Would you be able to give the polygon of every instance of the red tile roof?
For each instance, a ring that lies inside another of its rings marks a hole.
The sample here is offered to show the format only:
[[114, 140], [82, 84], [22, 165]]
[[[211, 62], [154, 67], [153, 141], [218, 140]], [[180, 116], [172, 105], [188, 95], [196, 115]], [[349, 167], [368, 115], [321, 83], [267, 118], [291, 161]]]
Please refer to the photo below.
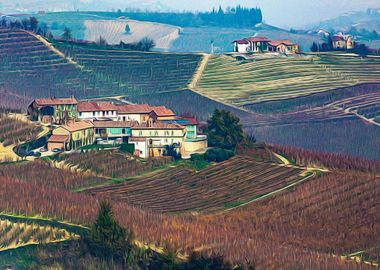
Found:
[[197, 125], [200, 123], [195, 119], [197, 118], [191, 117], [182, 116], [180, 117], [176, 117], [174, 121], [177, 120], [182, 121], [180, 122], [185, 121], [187, 122], [184, 123], [180, 123], [183, 125]]
[[245, 40], [253, 42], [267, 42], [271, 41], [267, 38], [263, 36], [256, 36], [258, 37], [253, 37], [245, 38]]
[[119, 114], [132, 114], [137, 113], [135, 114], [141, 113], [148, 114], [152, 112], [153, 111], [155, 112], [157, 116], [161, 117], [168, 116], [175, 116], [175, 113], [171, 110], [167, 108], [164, 106], [151, 106], [147, 104], [132, 104], [128, 105], [117, 105]]
[[102, 111], [114, 111], [118, 110], [118, 106], [117, 106], [111, 102], [94, 102], [82, 101], [78, 103], [78, 112], [83, 112]]
[[[79, 121], [75, 122], [69, 122], [65, 125], [61, 126], [63, 128], [69, 131], [69, 132], [73, 132], [85, 129], [93, 128], [95, 126], [89, 121]], [[54, 134], [54, 131], [53, 132]]]
[[34, 101], [37, 105], [41, 106], [56, 105], [63, 105], [70, 104], [68, 105], [78, 104], [78, 101], [73, 97], [69, 97], [71, 98], [53, 98], [35, 99]]
[[164, 106], [160, 106], [156, 107], [153, 107], [153, 111], [155, 112], [157, 116], [161, 117], [168, 116], [175, 116], [175, 113], [171, 110], [167, 108]]
[[147, 114], [153, 111], [153, 108], [150, 106], [146, 104], [131, 104], [129, 105], [117, 105], [119, 114], [128, 114], [139, 113], [147, 113]]
[[332, 39], [334, 41], [343, 41], [344, 39], [344, 37], [343, 36], [335, 35], [334, 35]]
[[62, 142], [62, 143], [67, 141], [69, 138], [69, 136], [67, 135], [51, 135], [51, 136], [48, 140], [48, 142]]
[[287, 46], [290, 46], [297, 45], [297, 44], [289, 40], [276, 40], [274, 41], [270, 41], [268, 44], [272, 46], [276, 46], [275, 47], [280, 45], [283, 44]]
[[238, 43], [239, 44], [248, 44], [250, 43], [246, 40], [235, 40], [234, 42]]

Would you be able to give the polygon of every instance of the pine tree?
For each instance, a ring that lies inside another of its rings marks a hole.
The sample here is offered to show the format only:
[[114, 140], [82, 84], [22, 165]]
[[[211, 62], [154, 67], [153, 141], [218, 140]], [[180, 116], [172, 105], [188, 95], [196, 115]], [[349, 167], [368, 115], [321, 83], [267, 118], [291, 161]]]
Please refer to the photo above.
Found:
[[98, 216], [95, 222], [92, 227], [87, 240], [90, 250], [93, 255], [101, 257], [118, 259], [122, 259], [124, 255], [132, 249], [132, 233], [128, 232], [118, 224], [113, 215], [111, 206], [109, 202], [103, 199], [100, 204]]
[[227, 149], [232, 149], [236, 147], [236, 145], [243, 141], [245, 137], [242, 127], [240, 123], [240, 119], [232, 114], [228, 111], [215, 109], [212, 118], [208, 122], [209, 127], [208, 132], [209, 142], [210, 146], [219, 147]]

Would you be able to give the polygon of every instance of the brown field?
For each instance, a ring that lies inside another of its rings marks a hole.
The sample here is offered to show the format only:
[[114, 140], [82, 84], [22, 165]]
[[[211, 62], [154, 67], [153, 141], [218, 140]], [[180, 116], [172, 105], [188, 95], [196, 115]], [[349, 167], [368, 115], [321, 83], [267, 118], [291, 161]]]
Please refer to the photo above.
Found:
[[9, 145], [14, 144], [35, 138], [36, 138], [39, 133], [43, 130], [42, 128], [18, 118], [14, 115], [10, 116], [6, 113], [0, 113], [0, 143], [1, 141], [5, 147]]
[[37, 186], [47, 186], [55, 188], [64, 189], [73, 189], [78, 188], [89, 185], [100, 184], [109, 180], [103, 178], [81, 173], [73, 173], [66, 170], [62, 170], [52, 167], [47, 163], [38, 159], [37, 161], [2, 165], [0, 168], [0, 176], [15, 179], [21, 180], [25, 182], [33, 184]]
[[229, 160], [216, 165], [213, 165], [199, 172], [195, 172], [183, 166], [168, 169], [162, 172], [146, 177], [139, 178], [120, 184], [109, 186], [94, 188], [87, 191], [91, 194], [105, 196], [113, 200], [125, 202], [131, 205], [136, 205], [146, 208], [162, 212], [185, 212], [189, 211], [200, 212], [206, 212], [222, 210], [237, 206], [302, 179], [302, 170], [298, 168], [292, 168], [275, 165], [267, 163], [258, 162], [251, 158], [237, 156]]
[[[379, 202], [380, 197], [375, 187], [379, 184], [380, 178], [369, 174], [351, 172], [351, 174], [336, 172], [307, 182], [276, 196], [245, 206], [238, 210], [203, 216], [161, 214], [130, 206], [125, 203], [114, 202], [114, 212], [122, 225], [133, 229], [138, 240], [162, 246], [166, 245], [186, 254], [196, 247], [208, 253], [216, 252], [223, 255], [232, 262], [254, 261], [258, 269], [321, 269], [365, 269], [364, 265], [343, 261], [331, 256], [372, 248], [379, 240], [379, 214], [375, 207]], [[88, 225], [96, 216], [98, 198], [83, 194], [75, 194], [62, 190], [11, 179], [0, 177], [1, 191], [0, 211], [32, 215], [39, 215]]]
[[108, 150], [103, 151], [92, 151], [84, 153], [75, 153], [62, 156], [62, 158], [67, 165], [77, 166], [79, 170], [88, 170], [96, 175], [101, 176], [117, 178], [125, 178], [133, 176], [159, 168], [168, 164], [171, 162], [171, 158], [150, 159], [145, 161], [133, 158], [131, 156], [118, 151]]

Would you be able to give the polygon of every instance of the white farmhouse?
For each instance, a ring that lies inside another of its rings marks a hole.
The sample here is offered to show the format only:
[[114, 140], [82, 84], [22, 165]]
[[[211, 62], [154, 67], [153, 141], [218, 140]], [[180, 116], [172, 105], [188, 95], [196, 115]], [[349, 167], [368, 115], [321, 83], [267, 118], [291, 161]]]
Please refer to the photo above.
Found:
[[118, 108], [116, 105], [111, 102], [95, 102], [81, 101], [83, 102], [79, 102], [77, 107], [78, 113], [78, 119], [81, 120], [111, 120], [116, 121], [118, 118]]

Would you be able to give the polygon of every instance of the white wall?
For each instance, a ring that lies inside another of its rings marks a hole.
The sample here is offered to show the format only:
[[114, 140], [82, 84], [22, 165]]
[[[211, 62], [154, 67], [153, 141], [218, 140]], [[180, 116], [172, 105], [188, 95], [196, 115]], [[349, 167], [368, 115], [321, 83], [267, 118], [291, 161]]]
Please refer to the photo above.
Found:
[[144, 158], [145, 159], [149, 157], [148, 146], [147, 142], [145, 141], [141, 142], [129, 142], [135, 145], [135, 151], [138, 150], [140, 151], [140, 155], [139, 156], [140, 158]]
[[141, 115], [139, 114], [119, 114], [118, 117], [118, 121], [123, 121], [124, 117], [125, 117], [125, 121], [138, 121], [136, 122], [141, 123]]
[[237, 47], [237, 52], [244, 53], [248, 52], [249, 50], [249, 44], [237, 44], [235, 41], [235, 50]]
[[96, 118], [98, 119], [105, 118], [109, 118], [115, 121], [116, 121], [118, 116], [117, 111], [104, 111], [104, 115], [103, 116], [103, 111], [97, 111], [95, 112], [78, 112], [78, 119], [83, 120], [92, 120]]

